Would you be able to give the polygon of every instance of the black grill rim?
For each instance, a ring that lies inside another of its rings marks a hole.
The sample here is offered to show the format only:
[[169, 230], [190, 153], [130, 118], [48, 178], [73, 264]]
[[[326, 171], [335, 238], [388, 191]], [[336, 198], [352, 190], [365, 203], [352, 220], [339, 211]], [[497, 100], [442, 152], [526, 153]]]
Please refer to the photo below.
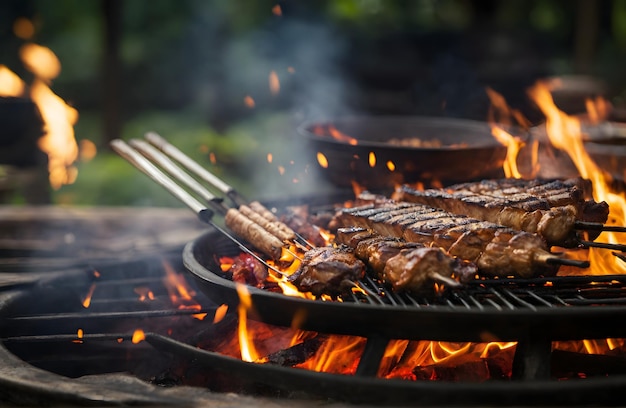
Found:
[[[251, 317], [266, 323], [290, 327], [295, 319], [300, 322], [298, 328], [325, 333], [364, 336], [378, 336], [395, 339], [486, 342], [484, 341], [517, 341], [532, 336], [551, 341], [626, 337], [626, 327], [618, 323], [626, 317], [626, 306], [618, 305], [541, 306], [516, 308], [495, 307], [487, 305], [455, 307], [448, 305], [433, 304], [421, 306], [368, 304], [351, 302], [317, 301], [291, 297], [248, 286], [254, 308]], [[227, 255], [221, 251], [236, 247], [216, 230], [209, 231], [186, 245], [183, 250], [183, 262], [188, 271], [196, 278], [200, 289], [214, 301], [234, 306], [239, 302], [235, 283], [220, 276], [211, 270], [214, 255]]]

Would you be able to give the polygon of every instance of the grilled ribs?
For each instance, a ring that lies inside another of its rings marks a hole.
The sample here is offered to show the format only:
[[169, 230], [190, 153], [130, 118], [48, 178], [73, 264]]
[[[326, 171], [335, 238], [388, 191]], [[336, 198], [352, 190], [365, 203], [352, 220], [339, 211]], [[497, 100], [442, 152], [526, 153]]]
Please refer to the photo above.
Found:
[[542, 181], [538, 180], [527, 181], [521, 180], [501, 179], [503, 180], [486, 180], [476, 183], [465, 183], [452, 186], [445, 189], [431, 189], [420, 191], [407, 186], [401, 187], [394, 196], [397, 200], [418, 203], [442, 209], [454, 214], [458, 214], [503, 225], [511, 228], [541, 235], [549, 245], [557, 245], [567, 247], [575, 246], [581, 241], [575, 226], [576, 220], [605, 223], [608, 217], [608, 205], [604, 202], [598, 203], [588, 198], [590, 189], [583, 179], [574, 179], [565, 181], [555, 180]]

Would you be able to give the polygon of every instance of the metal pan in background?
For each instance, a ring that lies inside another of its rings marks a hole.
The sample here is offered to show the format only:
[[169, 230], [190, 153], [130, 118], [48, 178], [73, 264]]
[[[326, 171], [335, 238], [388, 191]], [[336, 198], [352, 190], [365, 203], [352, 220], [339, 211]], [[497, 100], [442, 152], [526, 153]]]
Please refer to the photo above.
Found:
[[[328, 167], [319, 169], [323, 176], [335, 185], [350, 186], [354, 180], [366, 188], [390, 188], [395, 184], [417, 182], [433, 182], [452, 183], [485, 178], [503, 177], [502, 166], [508, 150], [493, 137], [489, 123], [470, 120], [450, 118], [394, 116], [358, 116], [319, 122], [306, 122], [298, 128], [298, 134], [306, 140], [314, 161], [318, 152], [323, 154], [328, 162]], [[375, 155], [376, 163], [373, 167], [369, 160], [371, 152]], [[388, 162], [393, 163], [394, 170], [389, 169]]]

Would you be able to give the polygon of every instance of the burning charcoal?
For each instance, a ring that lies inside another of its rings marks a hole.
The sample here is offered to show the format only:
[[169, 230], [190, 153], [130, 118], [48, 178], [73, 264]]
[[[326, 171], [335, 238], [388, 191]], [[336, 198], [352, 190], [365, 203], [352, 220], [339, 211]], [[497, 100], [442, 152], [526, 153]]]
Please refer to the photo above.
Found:
[[246, 253], [241, 253], [235, 260], [229, 271], [232, 273], [232, 280], [235, 282], [241, 283], [256, 287], [263, 288], [265, 285], [268, 274], [267, 268], [259, 261], [251, 255]]
[[271, 354], [262, 360], [262, 362], [283, 366], [290, 367], [303, 363], [313, 356], [326, 339], [326, 336], [319, 335], [313, 338], [305, 340], [303, 342], [288, 348]]

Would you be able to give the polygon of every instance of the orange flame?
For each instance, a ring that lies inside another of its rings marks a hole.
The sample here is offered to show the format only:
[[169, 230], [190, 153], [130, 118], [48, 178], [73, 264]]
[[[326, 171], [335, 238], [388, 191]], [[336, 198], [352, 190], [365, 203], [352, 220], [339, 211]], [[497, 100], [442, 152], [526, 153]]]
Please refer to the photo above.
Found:
[[339, 141], [345, 142], [351, 145], [356, 145], [358, 144], [358, 140], [338, 130], [335, 126], [329, 124], [328, 129], [328, 133], [335, 139]]
[[[603, 173], [587, 153], [584, 146], [580, 119], [568, 115], [558, 109], [554, 103], [552, 96], [546, 84], [538, 81], [528, 92], [529, 96], [539, 107], [546, 117], [546, 131], [550, 141], [553, 146], [566, 152], [574, 163], [581, 177], [592, 181], [594, 200], [599, 201], [607, 201], [610, 211], [610, 218], [608, 224], [619, 225], [624, 225], [626, 212], [626, 200], [623, 195], [611, 190], [610, 181], [606, 179]], [[620, 273], [626, 273], [626, 265], [608, 251], [596, 248], [589, 248], [589, 259], [591, 263], [590, 273], [595, 274]], [[619, 243], [618, 234], [604, 231], [597, 240], [604, 242]]]
[[25, 86], [24, 82], [20, 79], [18, 75], [4, 65], [0, 65], [0, 97], [20, 97], [24, 95], [25, 90]]
[[280, 5], [278, 4], [272, 7], [272, 13], [277, 16], [282, 16], [282, 10]]
[[605, 99], [601, 97], [594, 98], [596, 99], [587, 98], [585, 102], [586, 109], [588, 116], [589, 122], [592, 124], [597, 124], [607, 119], [608, 116], [611, 109], [611, 104]]
[[255, 348], [252, 338], [248, 333], [247, 322], [247, 317], [248, 311], [252, 309], [252, 302], [251, 297], [245, 285], [237, 284], [236, 289], [239, 297], [238, 316], [239, 320], [238, 333], [240, 347], [241, 359], [248, 362], [252, 362], [258, 360], [259, 356]]
[[491, 102], [488, 114], [488, 120], [492, 129], [492, 134], [499, 143], [507, 147], [507, 153], [503, 167], [506, 177], [513, 178], [523, 178], [518, 169], [517, 158], [521, 149], [525, 143], [518, 137], [512, 135], [502, 128], [512, 124], [512, 118], [520, 118], [521, 114], [517, 111], [511, 109], [506, 102], [503, 96], [491, 88], [487, 88], [486, 92]]
[[49, 83], [50, 81], [58, 76], [61, 70], [61, 66], [60, 62], [54, 53], [49, 48], [31, 43], [29, 43], [22, 46], [19, 51], [20, 57], [27, 69], [37, 77]]
[[388, 161], [386, 164], [388, 170], [392, 172], [395, 171], [396, 167], [394, 162], [392, 161]]
[[[165, 272], [164, 283], [169, 295], [172, 304], [181, 309], [201, 310], [201, 305], [194, 300], [195, 293], [188, 285], [183, 275], [176, 272], [169, 262], [163, 259], [162, 263]], [[206, 317], [207, 313], [198, 313], [191, 316], [201, 321]]]

